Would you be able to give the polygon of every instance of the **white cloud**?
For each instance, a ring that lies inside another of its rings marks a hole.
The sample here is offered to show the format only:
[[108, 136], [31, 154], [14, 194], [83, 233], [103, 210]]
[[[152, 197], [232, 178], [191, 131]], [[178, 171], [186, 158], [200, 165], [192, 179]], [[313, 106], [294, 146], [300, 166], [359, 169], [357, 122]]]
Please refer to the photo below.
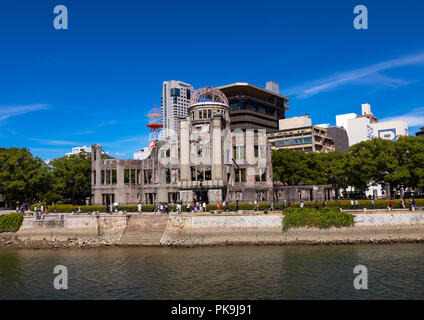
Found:
[[379, 120], [382, 121], [404, 120], [407, 121], [409, 127], [420, 127], [424, 126], [424, 107], [419, 107], [417, 108], [416, 108], [411, 111], [401, 115], [386, 118]]
[[7, 106], [0, 106], [0, 122], [12, 117], [13, 117], [26, 114], [31, 112], [49, 109], [47, 105], [39, 104], [33, 104], [31, 105]]
[[45, 139], [31, 138], [30, 140], [39, 142], [39, 143], [44, 145], [61, 146], [77, 146], [82, 145], [82, 144], [78, 142], [59, 140], [51, 140]]
[[419, 53], [371, 65], [350, 71], [339, 73], [327, 78], [322, 79], [288, 89], [284, 91], [284, 94], [289, 96], [292, 95], [298, 98], [308, 98], [322, 92], [337, 88], [343, 85], [352, 84], [365, 84], [370, 83], [392, 87], [396, 87], [410, 83], [411, 82], [405, 80], [392, 78], [381, 74], [381, 72], [396, 68], [422, 64], [424, 64], [424, 53]]

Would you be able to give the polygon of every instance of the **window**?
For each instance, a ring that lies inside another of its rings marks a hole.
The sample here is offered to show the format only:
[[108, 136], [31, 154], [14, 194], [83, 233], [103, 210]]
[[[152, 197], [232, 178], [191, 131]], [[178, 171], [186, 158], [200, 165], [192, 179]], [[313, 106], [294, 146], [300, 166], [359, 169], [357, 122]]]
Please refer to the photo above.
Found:
[[117, 171], [118, 170], [114, 169], [112, 171], [112, 184], [117, 184]]
[[208, 118], [211, 118], [211, 109], [208, 109]]
[[96, 185], [96, 172], [94, 169], [93, 174], [93, 185]]
[[161, 149], [160, 152], [160, 157], [164, 159], [165, 158], [170, 158], [170, 149]]
[[167, 168], [166, 171], [166, 184], [170, 184], [171, 182], [171, 169]]
[[145, 170], [144, 171], [144, 183], [147, 184], [152, 184], [153, 179], [152, 178], [152, 171], [151, 169], [147, 169]]
[[235, 182], [246, 182], [246, 169], [235, 169]]
[[207, 117], [207, 110], [203, 110], [203, 118], [206, 119]]
[[203, 118], [202, 117], [202, 111], [203, 110], [199, 109], [199, 119]]
[[245, 157], [245, 153], [244, 146], [235, 146], [234, 149], [234, 159], [237, 160], [243, 160]]
[[191, 98], [191, 93], [190, 89], [187, 89], [186, 94], [187, 101], [188, 100], [192, 99]]
[[131, 184], [136, 184], [136, 169], [130, 169], [131, 171]]
[[178, 88], [171, 88], [170, 93], [171, 96], [174, 97], [179, 97], [180, 95], [180, 89]]
[[105, 170], [101, 170], [101, 184], [105, 184]]
[[260, 182], [266, 181], [266, 169], [264, 168], [255, 168], [255, 181]]
[[124, 169], [124, 182], [125, 184], [129, 184], [130, 182], [130, 169]]

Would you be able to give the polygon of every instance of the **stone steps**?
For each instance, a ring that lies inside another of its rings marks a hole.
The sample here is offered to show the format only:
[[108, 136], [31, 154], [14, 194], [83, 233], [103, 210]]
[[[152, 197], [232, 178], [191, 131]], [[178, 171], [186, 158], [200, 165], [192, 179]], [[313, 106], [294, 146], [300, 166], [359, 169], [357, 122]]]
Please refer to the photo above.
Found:
[[168, 219], [169, 219], [167, 215], [162, 216], [142, 215], [133, 215], [129, 217], [127, 227], [119, 242], [119, 245], [134, 245], [141, 246], [160, 245], [160, 241], [168, 223]]

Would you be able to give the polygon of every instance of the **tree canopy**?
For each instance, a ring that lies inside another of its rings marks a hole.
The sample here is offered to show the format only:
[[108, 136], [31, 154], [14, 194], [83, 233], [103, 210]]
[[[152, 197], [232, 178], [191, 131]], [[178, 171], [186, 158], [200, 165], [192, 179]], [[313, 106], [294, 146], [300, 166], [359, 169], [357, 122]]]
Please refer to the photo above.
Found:
[[358, 143], [352, 146], [349, 153], [332, 152], [319, 154], [315, 153], [307, 153], [285, 149], [272, 152], [272, 162], [274, 173], [274, 180], [290, 185], [303, 184], [331, 184], [336, 189], [344, 188], [351, 186], [360, 192], [365, 192], [370, 186], [380, 184], [389, 184], [391, 190], [399, 190], [403, 188], [424, 187], [424, 138], [403, 136], [395, 142], [378, 138]]
[[66, 200], [70, 200], [74, 197], [78, 203], [83, 203], [86, 197], [91, 194], [91, 186], [90, 182], [91, 172], [90, 154], [84, 153], [56, 159], [47, 164], [41, 158], [33, 156], [27, 148], [0, 148], [0, 193], [10, 205], [15, 201], [28, 202], [45, 201], [49, 203]]

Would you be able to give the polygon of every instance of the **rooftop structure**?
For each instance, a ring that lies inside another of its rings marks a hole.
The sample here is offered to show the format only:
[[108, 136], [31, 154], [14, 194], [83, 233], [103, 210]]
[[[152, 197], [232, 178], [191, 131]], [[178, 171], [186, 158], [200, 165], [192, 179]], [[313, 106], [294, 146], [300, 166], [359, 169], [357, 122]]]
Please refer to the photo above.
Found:
[[243, 130], [250, 129], [265, 129], [268, 131], [278, 130], [278, 121], [285, 118], [285, 112], [290, 108], [287, 104], [290, 99], [278, 93], [278, 84], [273, 82], [267, 82], [267, 87], [263, 88], [247, 83], [239, 82], [234, 83], [218, 87], [228, 98], [230, 109], [230, 117], [232, 130], [239, 128]]

